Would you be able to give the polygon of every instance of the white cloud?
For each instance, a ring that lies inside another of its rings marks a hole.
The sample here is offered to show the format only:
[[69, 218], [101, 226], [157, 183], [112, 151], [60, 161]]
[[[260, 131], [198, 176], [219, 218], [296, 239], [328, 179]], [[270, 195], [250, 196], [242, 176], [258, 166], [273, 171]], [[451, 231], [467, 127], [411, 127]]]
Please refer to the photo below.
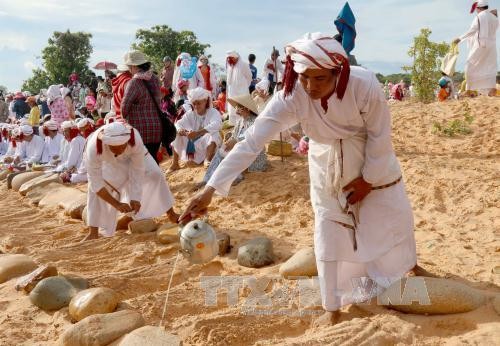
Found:
[[0, 51], [6, 50], [9, 51], [19, 51], [24, 52], [28, 51], [30, 46], [31, 40], [28, 35], [14, 32], [0, 32]]
[[32, 61], [25, 61], [23, 65], [26, 71], [27, 71], [31, 72], [36, 66]]

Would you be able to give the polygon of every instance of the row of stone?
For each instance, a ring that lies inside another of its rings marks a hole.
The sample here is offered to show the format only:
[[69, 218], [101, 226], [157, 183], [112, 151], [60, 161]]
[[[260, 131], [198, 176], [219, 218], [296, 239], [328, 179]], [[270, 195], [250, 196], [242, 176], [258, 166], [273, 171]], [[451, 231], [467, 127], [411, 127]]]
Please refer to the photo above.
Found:
[[56, 267], [43, 265], [37, 268], [36, 264], [30, 257], [20, 254], [0, 254], [0, 284], [12, 279], [18, 278], [15, 286], [16, 290], [27, 293], [31, 302], [36, 306], [47, 311], [53, 311], [69, 306], [69, 314], [72, 320], [76, 323], [65, 330], [59, 339], [59, 344], [65, 346], [104, 345], [108, 344], [126, 346], [153, 345], [180, 345], [179, 338], [158, 327], [146, 326], [142, 315], [137, 312], [129, 310], [115, 311], [120, 301], [118, 294], [112, 289], [102, 287], [90, 288], [87, 279], [59, 275]]

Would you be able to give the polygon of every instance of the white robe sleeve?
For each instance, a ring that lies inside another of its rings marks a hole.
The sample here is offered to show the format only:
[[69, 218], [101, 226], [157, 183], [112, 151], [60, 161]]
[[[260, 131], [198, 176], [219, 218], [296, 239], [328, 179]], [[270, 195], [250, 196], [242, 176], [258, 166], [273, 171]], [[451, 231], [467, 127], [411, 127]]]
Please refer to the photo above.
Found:
[[211, 134], [220, 131], [220, 130], [222, 126], [222, 121], [220, 116], [218, 112], [211, 108], [211, 109], [208, 110], [207, 118], [207, 122], [204, 128], [207, 132]]
[[21, 142], [17, 144], [17, 146], [15, 156], [19, 158], [22, 162], [23, 161], [27, 158], [26, 153], [26, 142]]
[[68, 156], [66, 161], [63, 166], [67, 169], [78, 168], [80, 161], [82, 155], [83, 149], [82, 141], [81, 141], [77, 139], [79, 137], [76, 137], [70, 142]]
[[133, 129], [135, 133], [135, 144], [132, 148], [132, 153], [131, 162], [129, 168], [129, 186], [130, 200], [141, 201], [142, 195], [142, 186], [144, 182], [145, 168], [145, 160], [146, 148], [145, 148], [139, 133], [137, 130]]
[[182, 130], [192, 130], [189, 119], [189, 115], [188, 114], [192, 111], [188, 112], [180, 119], [175, 123], [175, 128], [176, 126], [177, 131]]
[[36, 136], [35, 138], [35, 135], [30, 143], [30, 144], [33, 148], [33, 152], [31, 153], [30, 157], [27, 157], [27, 163], [31, 164], [34, 163], [39, 162], [42, 160], [42, 156], [44, 151], [44, 143], [40, 137]]
[[105, 187], [105, 182], [102, 173], [102, 155], [98, 155], [96, 148], [96, 136], [93, 136], [85, 153], [86, 157], [88, 181], [88, 189], [94, 193], [96, 193]]
[[478, 33], [479, 29], [479, 21], [478, 16], [476, 16], [473, 21], [471, 26], [468, 32], [460, 36], [460, 41], [462, 41], [473, 36], [474, 35]]
[[392, 145], [391, 136], [391, 122], [390, 111], [382, 90], [379, 86], [378, 82], [374, 76], [367, 96], [368, 98], [366, 106], [361, 110], [361, 114], [366, 126], [367, 136], [367, 140], [365, 148], [365, 162], [362, 171], [362, 175], [365, 181], [372, 184], [378, 183], [391, 172], [395, 163], [397, 163]]
[[207, 184], [215, 189], [217, 193], [224, 196], [228, 195], [232, 183], [237, 176], [251, 164], [263, 149], [266, 143], [272, 139], [276, 134], [298, 122], [296, 115], [296, 110], [292, 100], [285, 100], [282, 91], [275, 94], [263, 112], [257, 118], [254, 124], [245, 133], [245, 139], [235, 145], [228, 155], [221, 163]]

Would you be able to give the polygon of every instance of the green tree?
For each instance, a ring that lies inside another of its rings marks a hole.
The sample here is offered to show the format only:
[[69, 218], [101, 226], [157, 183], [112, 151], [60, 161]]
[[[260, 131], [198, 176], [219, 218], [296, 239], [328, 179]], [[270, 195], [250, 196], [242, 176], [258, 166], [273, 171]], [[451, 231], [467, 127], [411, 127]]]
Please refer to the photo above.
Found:
[[440, 66], [440, 59], [446, 54], [449, 49], [449, 45], [444, 42], [440, 43], [431, 42], [429, 39], [430, 34], [432, 33], [430, 29], [424, 28], [420, 31], [420, 35], [415, 37], [413, 45], [410, 49], [408, 55], [413, 58], [413, 66], [402, 68], [407, 71], [411, 71], [412, 78], [412, 82], [414, 86], [415, 95], [419, 101], [426, 103], [432, 102], [435, 98], [434, 91], [437, 85], [437, 82], [440, 76], [439, 68]]
[[157, 70], [161, 69], [162, 61], [165, 56], [169, 56], [174, 59], [182, 52], [190, 53], [193, 56], [198, 56], [204, 53], [206, 49], [211, 46], [208, 44], [203, 44], [199, 42], [194, 32], [185, 30], [178, 32], [166, 25], [157, 25], [149, 29], [139, 29], [136, 33], [136, 42], [132, 44], [132, 48], [141, 51], [149, 57]]
[[93, 49], [90, 40], [92, 37], [91, 33], [79, 32], [72, 33], [68, 30], [65, 32], [54, 32], [52, 37], [48, 38], [48, 44], [42, 51], [43, 69], [33, 69], [33, 76], [23, 83], [23, 90], [28, 90], [33, 93], [38, 93], [41, 85], [44, 89], [51, 84], [67, 84], [69, 76], [73, 71], [77, 72], [82, 79], [88, 79], [91, 72], [88, 65], [89, 59]]
[[4, 95], [4, 96], [6, 95], [8, 90], [7, 87], [3, 86], [5, 85], [0, 85], [0, 95]]

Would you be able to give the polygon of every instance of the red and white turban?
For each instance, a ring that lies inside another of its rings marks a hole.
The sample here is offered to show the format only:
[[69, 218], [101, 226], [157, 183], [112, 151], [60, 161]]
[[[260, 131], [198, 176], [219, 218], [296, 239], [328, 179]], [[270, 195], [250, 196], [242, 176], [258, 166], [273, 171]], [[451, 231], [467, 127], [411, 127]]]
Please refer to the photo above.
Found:
[[205, 100], [211, 97], [211, 93], [205, 89], [201, 87], [199, 87], [192, 89], [188, 90], [187, 95], [188, 93], [188, 100], [192, 103], [199, 100]]
[[79, 128], [83, 128], [89, 125], [89, 124], [94, 125], [94, 121], [92, 119], [86, 118], [81, 118], [77, 123], [77, 127]]
[[286, 66], [284, 76], [284, 92], [286, 96], [291, 94], [295, 85], [298, 75], [309, 69], [332, 69], [339, 70], [339, 76], [335, 91], [339, 99], [343, 98], [349, 78], [350, 72], [350, 67], [347, 55], [341, 44], [335, 39], [328, 35], [317, 32], [315, 33], [307, 33], [301, 38], [289, 44], [285, 47], [287, 58]]
[[26, 136], [32, 135], [34, 131], [33, 130], [32, 126], [28, 125], [23, 125], [20, 127], [20, 131]]
[[473, 13], [476, 9], [476, 8], [480, 7], [484, 7], [489, 6], [488, 0], [480, 0], [478, 1], [474, 1], [471, 8], [470, 13]]
[[58, 129], [58, 125], [55, 121], [51, 120], [44, 122], [43, 126], [48, 130], [53, 131], [57, 131]]
[[63, 121], [61, 124], [61, 129], [64, 130], [68, 129], [75, 128], [77, 127], [75, 123], [76, 122], [71, 121], [67, 120], [69, 121]]

